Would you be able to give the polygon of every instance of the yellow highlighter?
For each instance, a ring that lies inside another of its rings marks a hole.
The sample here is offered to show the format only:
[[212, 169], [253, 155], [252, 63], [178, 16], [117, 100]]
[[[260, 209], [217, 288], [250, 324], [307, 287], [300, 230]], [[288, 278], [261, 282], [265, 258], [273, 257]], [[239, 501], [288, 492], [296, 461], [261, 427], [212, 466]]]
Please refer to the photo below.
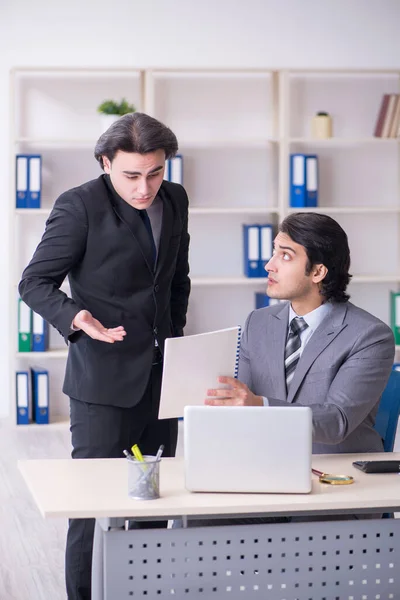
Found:
[[134, 444], [131, 448], [131, 450], [134, 456], [138, 461], [143, 462], [144, 462], [144, 459], [142, 454], [137, 444]]

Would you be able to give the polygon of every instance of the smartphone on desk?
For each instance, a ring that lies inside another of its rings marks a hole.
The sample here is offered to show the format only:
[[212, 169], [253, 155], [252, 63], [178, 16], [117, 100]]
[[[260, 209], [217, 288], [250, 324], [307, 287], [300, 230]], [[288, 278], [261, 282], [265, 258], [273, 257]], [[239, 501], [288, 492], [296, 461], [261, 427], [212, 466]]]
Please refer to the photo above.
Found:
[[361, 470], [366, 473], [400, 473], [400, 461], [396, 460], [373, 460], [371, 461], [358, 461], [352, 462], [353, 466]]

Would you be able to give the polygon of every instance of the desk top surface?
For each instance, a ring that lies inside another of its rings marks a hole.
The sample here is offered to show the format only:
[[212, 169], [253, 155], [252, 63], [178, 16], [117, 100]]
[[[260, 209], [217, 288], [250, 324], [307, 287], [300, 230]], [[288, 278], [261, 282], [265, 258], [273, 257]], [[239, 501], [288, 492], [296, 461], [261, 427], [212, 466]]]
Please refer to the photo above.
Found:
[[80, 460], [64, 459], [30, 460], [19, 461], [18, 465], [24, 479], [43, 517], [68, 517], [72, 518], [101, 517], [153, 517], [191, 515], [222, 515], [252, 513], [294, 514], [324, 511], [336, 511], [351, 512], [357, 510], [400, 509], [400, 476], [396, 474], [366, 474], [352, 467], [353, 460], [376, 460], [389, 459], [400, 460], [400, 453], [386, 454], [369, 454], [313, 455], [313, 468], [327, 473], [352, 475], [356, 481], [352, 485], [334, 486], [320, 483], [317, 476], [313, 476], [313, 485], [311, 494], [264, 494], [190, 493], [184, 488], [184, 463], [182, 458], [162, 459], [160, 479], [161, 499], [141, 502], [130, 498], [127, 493], [128, 469], [127, 459], [92, 459]]

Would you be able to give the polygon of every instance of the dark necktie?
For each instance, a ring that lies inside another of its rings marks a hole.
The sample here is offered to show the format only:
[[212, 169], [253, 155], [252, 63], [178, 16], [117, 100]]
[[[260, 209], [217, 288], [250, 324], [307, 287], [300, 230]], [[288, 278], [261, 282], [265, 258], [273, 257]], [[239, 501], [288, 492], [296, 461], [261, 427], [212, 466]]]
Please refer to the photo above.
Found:
[[308, 325], [302, 317], [296, 317], [292, 319], [289, 328], [289, 333], [286, 344], [285, 353], [285, 372], [286, 386], [288, 391], [294, 375], [295, 370], [300, 357], [301, 342], [300, 333], [306, 329]]
[[153, 235], [151, 224], [147, 211], [147, 210], [143, 209], [138, 211], [141, 218], [145, 226], [149, 236], [151, 244], [153, 260], [153, 266], [155, 265], [156, 261], [157, 253]]

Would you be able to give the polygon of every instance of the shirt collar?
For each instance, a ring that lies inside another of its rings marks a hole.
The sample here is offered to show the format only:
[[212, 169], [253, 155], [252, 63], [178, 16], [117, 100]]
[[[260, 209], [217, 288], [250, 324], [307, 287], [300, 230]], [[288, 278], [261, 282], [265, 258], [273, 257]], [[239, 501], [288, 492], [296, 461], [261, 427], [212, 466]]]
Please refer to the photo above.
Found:
[[[302, 316], [311, 331], [315, 331], [322, 322], [328, 315], [332, 309], [332, 305], [330, 302], [326, 302], [307, 314]], [[288, 325], [291, 323], [292, 319], [298, 316], [295, 312], [290, 303], [289, 312], [289, 321]]]

